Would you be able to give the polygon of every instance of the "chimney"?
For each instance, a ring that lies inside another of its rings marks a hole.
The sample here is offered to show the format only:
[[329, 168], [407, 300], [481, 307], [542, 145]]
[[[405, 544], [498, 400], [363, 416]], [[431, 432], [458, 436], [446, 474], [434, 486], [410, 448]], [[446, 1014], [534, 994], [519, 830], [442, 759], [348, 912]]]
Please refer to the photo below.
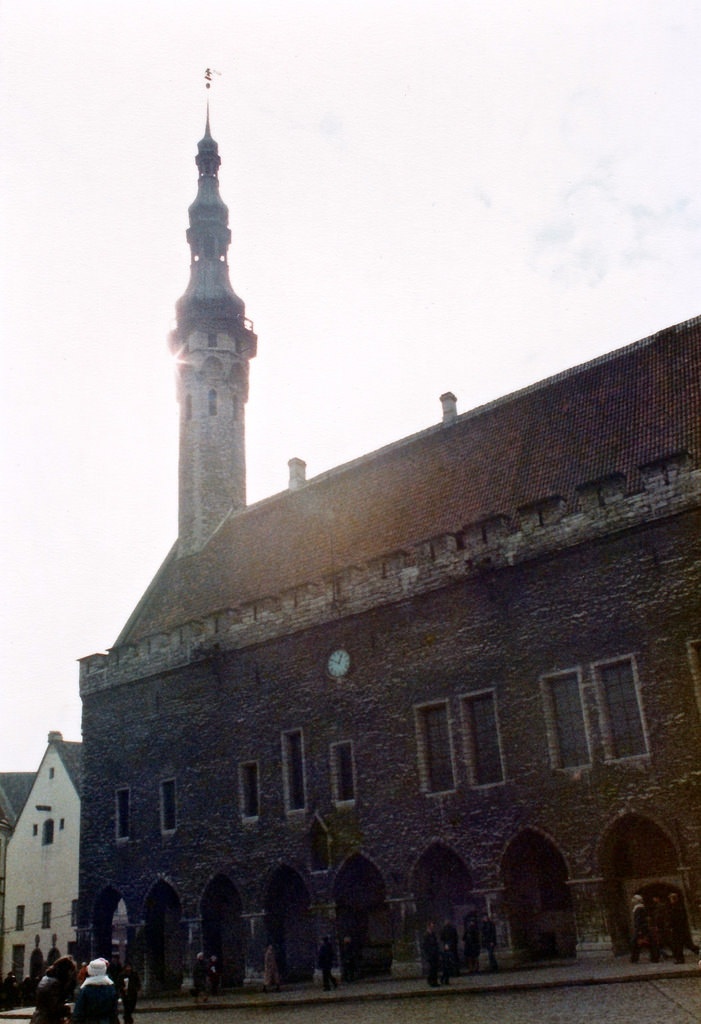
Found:
[[48, 735], [48, 743], [63, 742], [63, 737], [61, 731], [50, 731]]
[[288, 461], [289, 475], [289, 490], [294, 491], [300, 489], [306, 482], [306, 463], [302, 460], [298, 458], [293, 458]]
[[442, 421], [443, 425], [447, 425], [453, 422], [457, 418], [456, 397], [452, 392], [447, 392], [440, 396], [440, 400], [442, 405]]

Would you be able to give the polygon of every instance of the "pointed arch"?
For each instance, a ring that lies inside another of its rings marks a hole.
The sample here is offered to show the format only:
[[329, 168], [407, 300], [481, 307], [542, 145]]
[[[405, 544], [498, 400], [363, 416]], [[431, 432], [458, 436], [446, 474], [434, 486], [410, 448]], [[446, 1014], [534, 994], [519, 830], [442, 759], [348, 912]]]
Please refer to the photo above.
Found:
[[185, 947], [181, 924], [182, 913], [181, 902], [175, 888], [162, 877], [152, 887], [147, 895], [144, 906], [145, 936], [145, 968], [147, 989], [151, 993], [179, 989], [182, 983]]
[[107, 886], [98, 894], [93, 905], [92, 924], [92, 942], [91, 957], [101, 956], [109, 960], [112, 954], [113, 946], [113, 924], [122, 896], [120, 892], [113, 886]]
[[658, 821], [643, 813], [629, 812], [618, 816], [604, 832], [599, 847], [600, 870], [603, 880], [603, 898], [614, 950], [621, 953], [627, 950], [629, 942], [631, 898], [638, 891], [649, 901], [655, 896], [674, 890], [684, 898], [684, 884], [679, 869], [679, 851], [670, 831]]
[[217, 874], [209, 882], [203, 892], [200, 904], [203, 946], [207, 956], [216, 955], [220, 966], [222, 987], [227, 988], [242, 985], [245, 977], [245, 931], [242, 916], [243, 904], [238, 890], [232, 881], [224, 874]]
[[474, 911], [473, 883], [471, 874], [463, 858], [442, 840], [433, 840], [418, 858], [411, 872], [412, 884], [420, 927], [424, 928], [428, 921], [432, 920], [438, 925], [448, 919], [458, 926], [469, 909]]
[[512, 945], [524, 957], [531, 960], [576, 955], [576, 928], [571, 893], [568, 883], [569, 872], [564, 856], [551, 838], [539, 830], [529, 827], [518, 833], [508, 845], [503, 856], [501, 866], [504, 885], [504, 902], [510, 928]]
[[384, 973], [391, 969], [392, 959], [392, 925], [390, 912], [386, 899], [386, 886], [380, 870], [367, 856], [357, 853], [348, 857], [339, 868], [336, 874], [333, 887], [333, 896], [336, 906], [337, 935], [340, 944], [349, 935], [357, 961], [357, 969], [360, 974]]
[[316, 941], [310, 911], [311, 900], [308, 888], [298, 871], [283, 863], [272, 874], [267, 885], [264, 905], [267, 939], [275, 948], [277, 961], [282, 977], [288, 981], [312, 980], [316, 957]]

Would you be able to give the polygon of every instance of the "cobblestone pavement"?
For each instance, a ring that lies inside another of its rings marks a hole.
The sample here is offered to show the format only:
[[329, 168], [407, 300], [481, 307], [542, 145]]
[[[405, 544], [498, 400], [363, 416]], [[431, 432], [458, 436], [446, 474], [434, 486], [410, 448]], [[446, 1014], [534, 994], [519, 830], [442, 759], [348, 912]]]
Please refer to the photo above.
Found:
[[202, 1024], [305, 1024], [310, 1021], [325, 1024], [332, 1018], [334, 1024], [634, 1024], [697, 1024], [701, 1018], [701, 977], [654, 979], [633, 982], [514, 991], [445, 990], [434, 993], [393, 998], [390, 994], [379, 1000], [341, 1001], [332, 993], [320, 1000], [295, 1006], [286, 1001], [264, 1000], [257, 1006], [252, 1005], [195, 1011], [190, 1007], [169, 1011], [166, 1017], [145, 1008], [138, 1016], [136, 1024], [191, 1024], [195, 1016]]

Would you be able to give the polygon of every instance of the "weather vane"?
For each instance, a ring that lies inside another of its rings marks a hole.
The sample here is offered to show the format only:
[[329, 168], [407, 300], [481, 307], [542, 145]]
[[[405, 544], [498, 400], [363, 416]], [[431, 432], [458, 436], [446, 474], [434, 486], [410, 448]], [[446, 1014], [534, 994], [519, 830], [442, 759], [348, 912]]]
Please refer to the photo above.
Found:
[[221, 72], [216, 71], [215, 69], [207, 68], [205, 71], [205, 85], [208, 90], [211, 88], [212, 79], [214, 75], [221, 75]]

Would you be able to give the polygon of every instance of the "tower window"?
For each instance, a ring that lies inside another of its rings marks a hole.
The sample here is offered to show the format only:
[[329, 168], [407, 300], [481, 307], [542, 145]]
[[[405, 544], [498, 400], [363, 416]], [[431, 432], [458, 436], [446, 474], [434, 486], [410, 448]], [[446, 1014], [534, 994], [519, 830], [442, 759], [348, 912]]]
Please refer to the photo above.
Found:
[[189, 421], [192, 419], [192, 396], [188, 393], [185, 397], [185, 419]]
[[212, 332], [207, 334], [207, 340], [208, 348], [217, 348], [217, 337], [216, 333]]
[[211, 416], [217, 416], [217, 393], [215, 389], [210, 389], [208, 393], [208, 414]]

